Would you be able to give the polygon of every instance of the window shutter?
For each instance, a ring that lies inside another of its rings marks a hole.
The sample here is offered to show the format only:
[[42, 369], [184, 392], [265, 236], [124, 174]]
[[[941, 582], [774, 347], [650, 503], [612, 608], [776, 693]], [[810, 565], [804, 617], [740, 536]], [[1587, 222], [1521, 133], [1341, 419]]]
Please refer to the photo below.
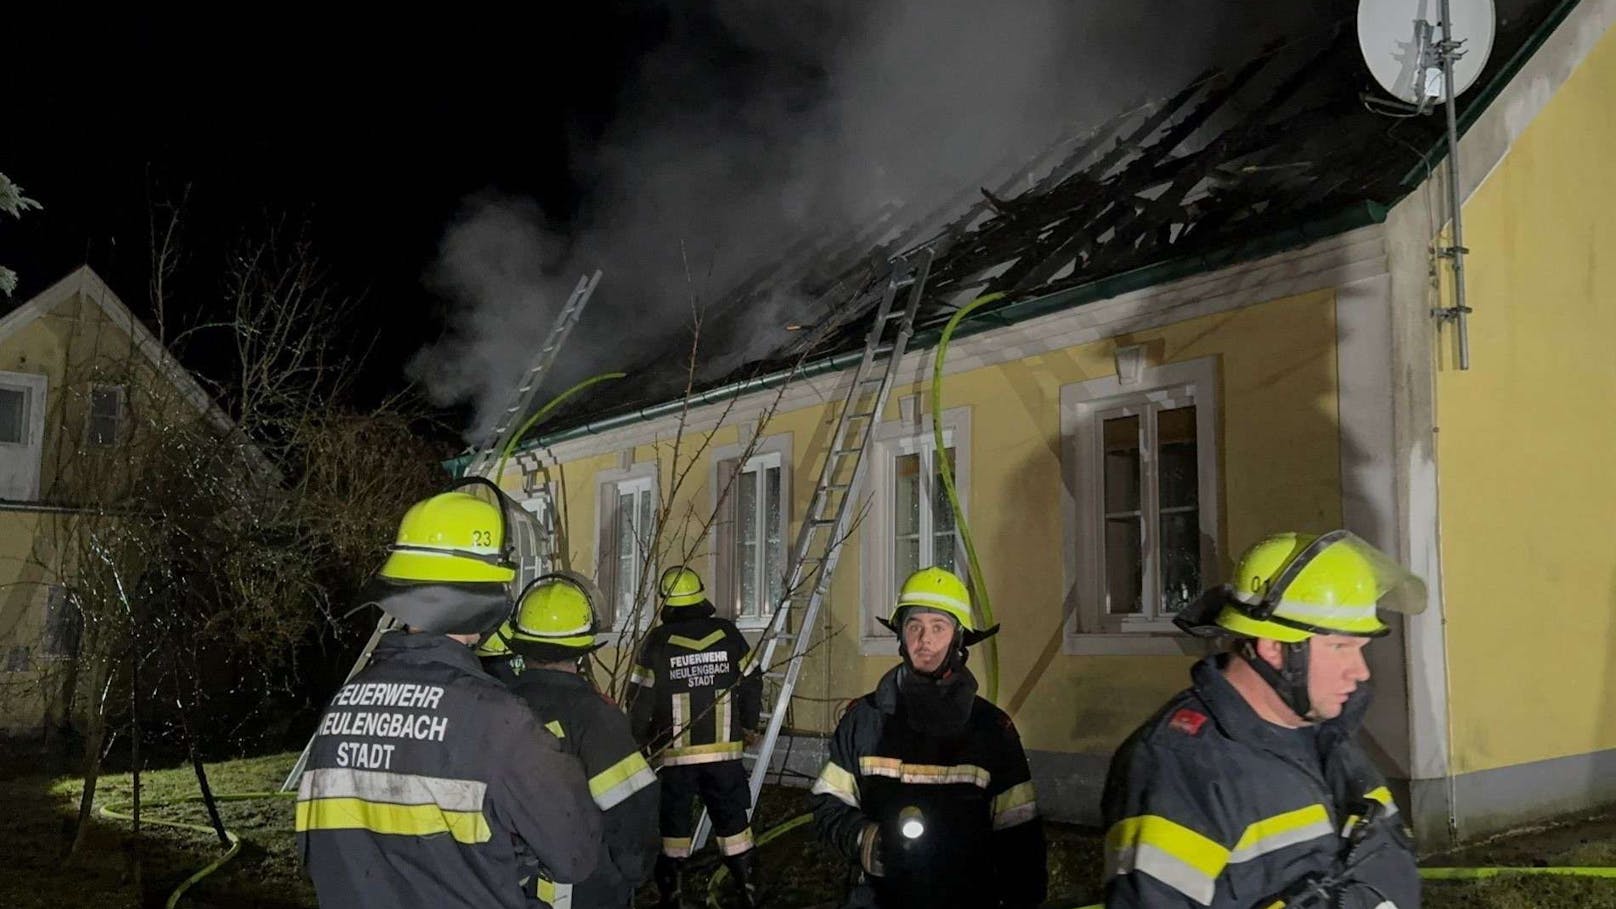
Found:
[[602, 627], [608, 631], [616, 627], [618, 592], [617, 568], [618, 510], [618, 494], [616, 483], [602, 483], [597, 486], [597, 509], [599, 532], [597, 543], [597, 582], [606, 602], [599, 605], [599, 617]]
[[738, 497], [735, 488], [741, 463], [738, 459], [725, 459], [717, 464], [718, 493], [723, 496], [718, 506], [714, 522], [714, 538], [716, 542], [714, 578], [714, 604], [719, 615], [733, 620], [738, 613], [739, 587], [736, 576], [737, 517]]

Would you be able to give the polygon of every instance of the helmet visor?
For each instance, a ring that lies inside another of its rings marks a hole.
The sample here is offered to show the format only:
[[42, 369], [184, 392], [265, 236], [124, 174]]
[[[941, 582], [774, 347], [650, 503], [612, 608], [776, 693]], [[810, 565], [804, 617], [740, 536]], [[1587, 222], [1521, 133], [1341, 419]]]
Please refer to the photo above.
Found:
[[1374, 608], [1406, 615], [1420, 614], [1427, 606], [1427, 589], [1425, 583], [1385, 553], [1349, 531], [1339, 530], [1321, 535], [1293, 558], [1269, 586], [1264, 597], [1264, 604], [1271, 610], [1287, 603], [1287, 593], [1312, 568], [1323, 571], [1327, 565], [1346, 563], [1352, 565], [1352, 574], [1364, 596], [1372, 595]]

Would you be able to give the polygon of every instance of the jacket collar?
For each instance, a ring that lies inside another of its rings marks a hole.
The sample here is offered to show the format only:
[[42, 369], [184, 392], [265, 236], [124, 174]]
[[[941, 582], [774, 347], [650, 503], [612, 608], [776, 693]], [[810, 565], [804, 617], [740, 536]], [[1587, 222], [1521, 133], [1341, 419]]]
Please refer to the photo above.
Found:
[[581, 674], [571, 673], [563, 671], [528, 666], [520, 675], [521, 684], [562, 689], [593, 690], [593, 686], [587, 678]]
[[[1224, 676], [1222, 668], [1227, 659], [1240, 657], [1223, 654], [1218, 654], [1204, 658], [1193, 667], [1191, 674], [1194, 690], [1206, 705], [1220, 728], [1231, 738], [1271, 750], [1285, 751], [1285, 730], [1261, 718], [1238, 690]], [[1340, 716], [1320, 724], [1320, 745], [1327, 753], [1352, 736], [1361, 724], [1370, 699], [1368, 687], [1361, 685], [1348, 700]]]
[[700, 603], [684, 606], [663, 606], [660, 611], [660, 619], [663, 624], [670, 624], [679, 622], [709, 618], [717, 613], [715, 607], [707, 600]]
[[469, 673], [484, 674], [479, 660], [470, 647], [441, 634], [427, 633], [410, 633], [400, 630], [383, 634], [375, 647], [374, 657], [377, 662], [390, 661], [413, 664], [436, 663], [445, 664]]

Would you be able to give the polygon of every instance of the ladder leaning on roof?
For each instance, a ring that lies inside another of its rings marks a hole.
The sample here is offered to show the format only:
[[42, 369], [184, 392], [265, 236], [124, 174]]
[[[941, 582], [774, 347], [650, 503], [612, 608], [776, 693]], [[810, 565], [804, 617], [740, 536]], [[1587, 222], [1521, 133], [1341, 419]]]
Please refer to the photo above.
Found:
[[[751, 811], [755, 809], [805, 659], [813, 641], [813, 629], [844, 544], [852, 529], [856, 500], [869, 467], [866, 455], [913, 331], [915, 318], [935, 254], [929, 245], [892, 260], [860, 361], [853, 372], [819, 478], [801, 523], [786, 571], [783, 593], [757, 645], [757, 661], [768, 687], [775, 689], [771, 705], [760, 716], [768, 724], [756, 751], [743, 754], [743, 760], [750, 760]], [[705, 809], [693, 835], [692, 846], [701, 848], [711, 828]], [[789, 656], [780, 665], [774, 661], [781, 644], [789, 647]], [[802, 617], [793, 630], [791, 618], [800, 605]]]
[[[601, 271], [597, 269], [593, 274], [582, 276], [557, 316], [547, 336], [522, 379], [513, 390], [510, 403], [498, 418], [469, 462], [464, 476], [480, 476], [494, 467], [503, 449], [514, 441], [511, 436], [519, 427], [519, 422], [533, 407], [544, 379], [553, 365], [561, 348], [581, 316], [601, 278]], [[384, 614], [379, 619], [374, 631], [344, 679], [344, 685], [365, 667], [382, 635], [395, 627], [394, 619]], [[295, 788], [308, 759], [314, 740], [312, 735], [281, 787], [282, 792]], [[505, 541], [509, 547], [513, 541]]]

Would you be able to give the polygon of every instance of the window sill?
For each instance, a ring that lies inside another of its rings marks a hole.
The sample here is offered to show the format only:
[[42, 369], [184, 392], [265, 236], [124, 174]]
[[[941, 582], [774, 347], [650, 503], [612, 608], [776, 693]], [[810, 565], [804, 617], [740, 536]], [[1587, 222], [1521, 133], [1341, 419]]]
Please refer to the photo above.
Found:
[[1214, 641], [1178, 632], [1139, 630], [1140, 631], [1066, 634], [1062, 643], [1062, 654], [1067, 655], [1096, 656], [1204, 656], [1216, 650]]
[[889, 657], [896, 656], [898, 652], [898, 643], [896, 635], [889, 632], [878, 636], [861, 636], [859, 640], [859, 652], [861, 656], [876, 656]]

